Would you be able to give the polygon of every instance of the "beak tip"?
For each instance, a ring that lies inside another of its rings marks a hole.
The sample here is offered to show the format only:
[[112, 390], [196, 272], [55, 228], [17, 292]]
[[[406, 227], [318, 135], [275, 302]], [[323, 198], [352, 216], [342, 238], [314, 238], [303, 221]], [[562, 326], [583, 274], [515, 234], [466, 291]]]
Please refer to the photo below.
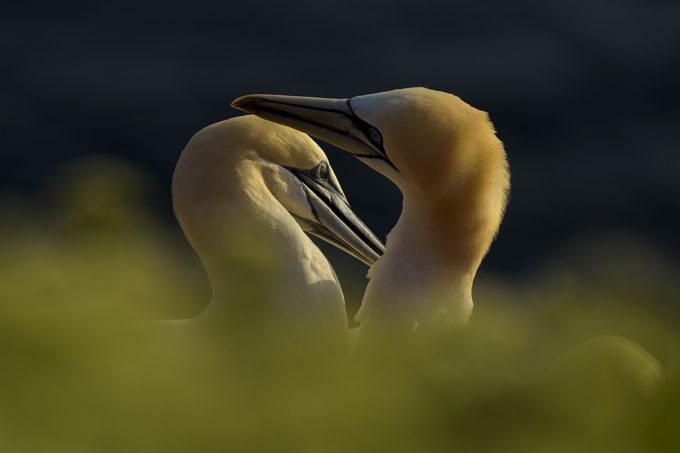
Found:
[[239, 97], [231, 102], [230, 106], [239, 110], [247, 112], [253, 112], [252, 105], [257, 101], [256, 97], [249, 95]]

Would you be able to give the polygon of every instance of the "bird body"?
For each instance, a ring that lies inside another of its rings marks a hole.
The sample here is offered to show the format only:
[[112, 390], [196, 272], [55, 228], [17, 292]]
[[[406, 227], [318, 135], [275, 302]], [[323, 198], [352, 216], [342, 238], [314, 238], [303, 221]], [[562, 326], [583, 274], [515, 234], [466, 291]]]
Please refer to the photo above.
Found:
[[382, 326], [410, 331], [419, 326], [433, 322], [458, 325], [466, 323], [472, 309], [472, 284], [478, 268], [497, 232], [506, 206], [509, 187], [509, 175], [506, 155], [487, 114], [470, 106], [454, 95], [422, 88], [409, 88], [344, 99], [332, 99], [269, 95], [248, 95], [235, 100], [234, 106], [267, 119], [293, 127], [329, 142], [353, 154], [363, 162], [395, 183], [403, 194], [403, 208], [398, 222], [387, 238], [385, 253], [369, 271], [370, 279], [358, 317], [361, 322], [362, 336], [369, 330]]
[[336, 274], [327, 259], [306, 233], [316, 234], [369, 263], [374, 262], [382, 251], [382, 245], [353, 213], [322, 150], [305, 134], [249, 115], [220, 122], [198, 132], [190, 141], [179, 159], [172, 181], [173, 206], [176, 216], [186, 236], [203, 263], [212, 287], [212, 298], [206, 309], [192, 322], [201, 324], [248, 321], [247, 316], [265, 317], [278, 325], [311, 326], [346, 338], [347, 326], [343, 295]]

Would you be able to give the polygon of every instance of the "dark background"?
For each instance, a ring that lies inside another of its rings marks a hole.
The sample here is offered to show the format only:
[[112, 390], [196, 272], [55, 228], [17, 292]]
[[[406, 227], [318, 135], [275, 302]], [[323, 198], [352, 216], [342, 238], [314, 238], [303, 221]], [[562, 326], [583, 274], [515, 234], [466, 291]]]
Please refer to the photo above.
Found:
[[[0, 7], [0, 113], [0, 191], [29, 192], [41, 187], [61, 164], [92, 153], [109, 153], [137, 163], [167, 189], [177, 157], [192, 134], [207, 124], [240, 114], [229, 108], [229, 102], [239, 95], [258, 92], [335, 97], [344, 97], [410, 86], [423, 86], [455, 93], [471, 104], [489, 112], [508, 151], [512, 174], [512, 195], [507, 217], [483, 269], [508, 275], [536, 265], [577, 238], [613, 231], [638, 236], [677, 257], [680, 250], [680, 154], [676, 139], [680, 129], [680, 2], [659, 0], [373, 1], [346, 0], [332, 3], [316, 0], [275, 3], [244, 1], [143, 2], [90, 0], [79, 2], [30, 1], [3, 3]], [[383, 237], [399, 215], [400, 196], [391, 184], [350, 157], [323, 143], [356, 211]], [[168, 189], [159, 198], [159, 212], [172, 222]], [[347, 258], [335, 257], [353, 273], [365, 272]]]

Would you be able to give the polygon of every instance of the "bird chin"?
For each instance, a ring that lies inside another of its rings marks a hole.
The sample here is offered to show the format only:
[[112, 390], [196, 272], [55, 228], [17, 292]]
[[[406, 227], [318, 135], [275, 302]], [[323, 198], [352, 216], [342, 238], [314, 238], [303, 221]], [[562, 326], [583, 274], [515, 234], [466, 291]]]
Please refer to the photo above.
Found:
[[391, 165], [383, 159], [379, 158], [360, 156], [355, 156], [363, 163], [375, 171], [381, 174], [390, 180], [401, 189], [403, 189], [405, 185], [405, 181], [402, 175]]

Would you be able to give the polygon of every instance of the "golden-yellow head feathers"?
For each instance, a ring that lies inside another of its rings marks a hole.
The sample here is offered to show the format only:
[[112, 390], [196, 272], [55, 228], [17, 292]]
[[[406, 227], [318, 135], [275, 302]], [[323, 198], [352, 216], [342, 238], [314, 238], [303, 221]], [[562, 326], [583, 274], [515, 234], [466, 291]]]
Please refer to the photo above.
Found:
[[457, 190], [468, 185], [476, 186], [475, 180], [481, 178], [492, 184], [507, 186], [507, 166], [505, 152], [486, 113], [469, 105], [456, 96], [448, 93], [422, 88], [407, 88], [351, 98], [350, 104], [355, 114], [380, 132], [385, 153], [411, 188], [420, 192], [420, 196], [436, 201], [442, 197], [451, 197], [451, 190]]
[[251, 116], [244, 116], [217, 123], [198, 132], [190, 141], [179, 159], [173, 178], [173, 205], [177, 218], [187, 237], [202, 258], [225, 250], [225, 238], [234, 237], [234, 230], [259, 228], [287, 243], [295, 239], [308, 242], [304, 232], [317, 236], [335, 245], [368, 264], [377, 260], [383, 249], [382, 244], [352, 210], [324, 153], [313, 140], [301, 132]]
[[183, 164], [183, 160], [199, 161], [217, 172], [225, 171], [233, 168], [235, 162], [245, 160], [261, 160], [297, 168], [311, 168], [321, 160], [326, 160], [325, 154], [309, 136], [290, 128], [266, 121], [253, 115], [247, 115], [219, 122], [204, 128], [195, 134], [187, 145], [179, 164]]
[[405, 203], [418, 211], [418, 221], [428, 222], [432, 238], [451, 238], [452, 247], [465, 249], [460, 251], [451, 251], [450, 256], [465, 256], [464, 261], [475, 264], [480, 261], [496, 233], [505, 209], [509, 187], [509, 171], [505, 152], [486, 113], [472, 107], [454, 95], [424, 88], [408, 88], [343, 99], [335, 99], [259, 94], [242, 96], [231, 104], [237, 108], [295, 128], [327, 141], [353, 154], [372, 168], [393, 181], [403, 192]]
[[350, 104], [355, 114], [380, 132], [385, 153], [399, 172], [385, 171], [385, 175], [396, 183], [405, 195], [416, 198], [432, 228], [438, 230], [436, 236], [443, 240], [450, 239], [448, 246], [461, 249], [460, 254], [466, 255], [474, 266], [481, 260], [498, 229], [506, 206], [509, 189], [509, 173], [506, 154], [487, 113], [470, 106], [455, 95], [423, 88], [408, 88], [352, 98]]
[[[206, 254], [217, 239], [221, 240], [226, 226], [247, 223], [243, 218], [250, 213], [263, 216], [271, 214], [283, 219], [285, 210], [305, 218], [309, 216], [309, 209], [304, 192], [297, 180], [285, 167], [308, 169], [327, 159], [320, 147], [304, 133], [263, 120], [255, 116], [248, 115], [230, 119], [208, 126], [194, 135], [185, 148], [179, 160], [173, 176], [172, 189], [174, 211], [187, 237], [197, 249]], [[251, 208], [256, 205], [260, 206], [259, 215]]]

